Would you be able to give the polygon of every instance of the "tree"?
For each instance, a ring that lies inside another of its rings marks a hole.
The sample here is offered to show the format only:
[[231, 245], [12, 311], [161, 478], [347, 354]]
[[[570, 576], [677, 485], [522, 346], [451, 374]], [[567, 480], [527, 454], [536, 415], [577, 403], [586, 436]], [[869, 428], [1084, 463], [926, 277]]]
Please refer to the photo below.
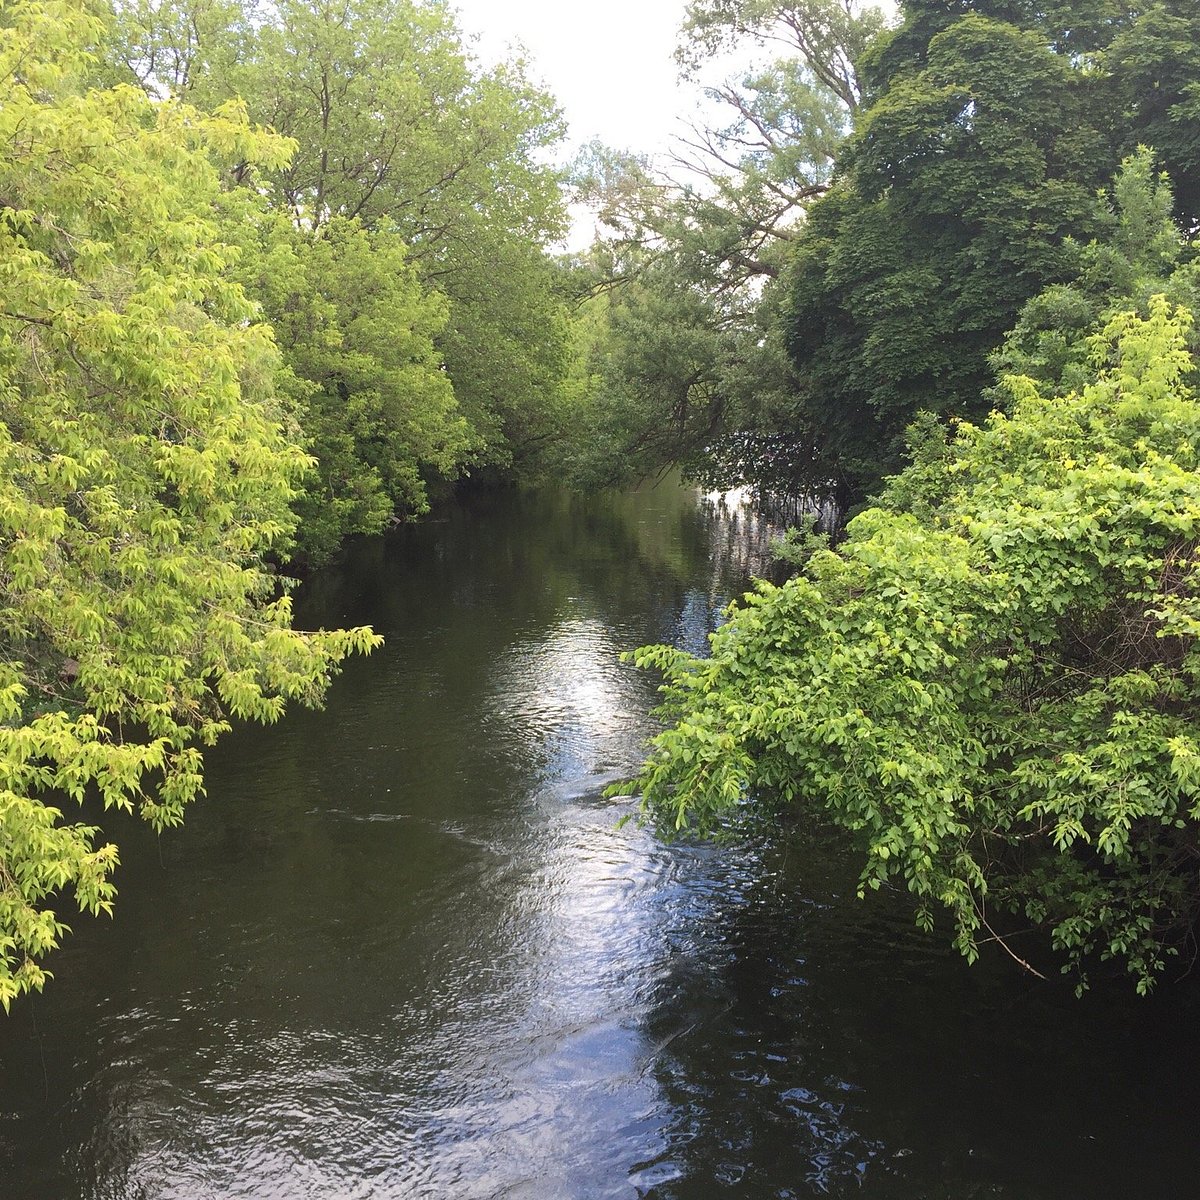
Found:
[[[599, 353], [595, 356], [598, 421], [587, 429], [592, 469], [608, 482], [622, 482], [629, 474], [648, 477], [674, 461], [694, 467], [699, 452], [720, 430], [726, 402], [721, 385], [722, 338], [711, 298], [693, 283], [661, 264], [602, 300], [606, 309]], [[607, 476], [594, 460], [607, 460]], [[604, 435], [597, 441], [597, 425]]]
[[852, 135], [838, 159], [837, 185], [812, 206], [789, 266], [786, 336], [797, 378], [798, 406], [818, 437], [811, 456], [847, 503], [862, 503], [904, 460], [904, 431], [919, 411], [978, 419], [987, 411], [990, 357], [1028, 299], [1072, 277], [1078, 246], [1105, 232], [1091, 198], [1141, 142], [1153, 146], [1158, 166], [1179, 182], [1177, 214], [1192, 221], [1196, 153], [1191, 97], [1198, 80], [1192, 12], [1182, 14], [1172, 0], [953, 0], [905, 0], [903, 25], [878, 37], [857, 61], [863, 99]]
[[[314, 234], [300, 231], [278, 213], [266, 213], [257, 221], [241, 220], [242, 254], [237, 273], [270, 322], [288, 368], [287, 379], [309, 450], [318, 464], [298, 502], [297, 555], [312, 565], [328, 560], [346, 534], [378, 532], [396, 513], [419, 514], [428, 510], [427, 477], [452, 478], [478, 442], [462, 414], [435, 341], [447, 322], [446, 298], [424, 289], [397, 234], [364, 229], [359, 219], [333, 218]], [[237, 210], [239, 195], [225, 200]]]
[[877, 7], [863, 7], [852, 0], [692, 0], [687, 8], [678, 60], [686, 68], [695, 70], [707, 57], [748, 41], [762, 46], [783, 47], [786, 60], [803, 62], [816, 81], [852, 113], [857, 108], [863, 94], [857, 64], [870, 43], [885, 26], [882, 11]]
[[[1015, 326], [990, 360], [997, 376], [1026, 375], [1044, 386], [1064, 390], [1080, 389], [1092, 375], [1086, 333], [1119, 310], [1133, 308], [1146, 316], [1151, 296], [1164, 293], [1175, 304], [1200, 312], [1199, 265], [1174, 220], [1172, 189], [1165, 173], [1153, 171], [1153, 152], [1144, 146], [1124, 161], [1111, 190], [1099, 198], [1095, 224], [1101, 235], [1085, 244], [1070, 239], [1065, 245], [1071, 277], [1040, 292], [1023, 306]], [[1002, 389], [992, 389], [988, 398], [1003, 404]]]
[[1068, 970], [1081, 972], [1096, 957], [1121, 963], [1144, 991], [1185, 944], [1200, 913], [1200, 568], [1195, 539], [1200, 523], [1200, 405], [1184, 380], [1196, 365], [1186, 349], [1191, 316], [1157, 297], [1145, 317], [1118, 313], [1090, 343], [1093, 377], [1081, 390], [1054, 395], [1027, 379], [1011, 378], [1012, 410], [978, 427], [962, 424], [950, 449], [927, 456], [884, 495], [884, 504], [855, 517], [840, 552], [816, 549], [804, 573], [779, 588], [761, 583], [713, 637], [711, 659], [664, 647], [644, 648], [635, 661], [664, 672], [664, 712], [670, 722], [636, 781], [647, 814], [669, 830], [713, 832], [742, 804], [814, 811], [849, 833], [865, 856], [862, 890], [896, 881], [913, 893], [924, 926], [940, 904], [954, 917], [956, 945], [971, 959], [984, 942], [999, 941], [1018, 959], [1007, 921], [1046, 927]]
[[903, 431], [919, 410], [977, 418], [989, 374], [987, 354], [997, 346], [1025, 300], [1067, 272], [1064, 238], [1092, 233], [1093, 196], [1109, 163], [1102, 143], [1088, 123], [1084, 78], [1035, 32], [970, 14], [947, 26], [930, 40], [919, 69], [895, 76], [863, 113], [840, 161], [841, 184], [813, 208], [789, 270], [788, 343], [811, 424], [822, 432], [823, 454], [846, 502], [859, 501], [903, 461]]
[[70, 822], [59, 805], [89, 799], [139, 813], [158, 830], [175, 825], [203, 787], [202, 751], [237, 719], [276, 720], [288, 699], [316, 705], [341, 659], [378, 642], [367, 628], [306, 634], [290, 629], [290, 602], [267, 558], [285, 548], [295, 523], [290, 508], [310, 462], [288, 434], [289, 418], [272, 389], [280, 364], [270, 333], [228, 272], [237, 251], [221, 237], [219, 162], [282, 169], [288, 145], [252, 126], [236, 104], [209, 115], [177, 102], [156, 103], [132, 87], [85, 89], [95, 61], [80, 48], [103, 43], [104, 23], [75, 0], [15, 0], [0, 27], [0, 129], [6, 149], [0, 179], [0, 609], [0, 1004], [45, 983], [42, 959], [67, 931], [55, 908], [69, 896], [86, 912], [111, 912], [118, 852], [95, 825]]
[[745, 295], [707, 288], [671, 253], [646, 262], [644, 252], [628, 247], [622, 251], [624, 278], [587, 299], [576, 314], [575, 378], [579, 379], [569, 427], [561, 453], [570, 480], [583, 486], [613, 485], [656, 475], [669, 465], [679, 465], [690, 479], [709, 487], [727, 489], [753, 481], [777, 494], [803, 495], [810, 478], [799, 473], [790, 377], [769, 294], [748, 305]]
[[1194, 232], [1200, 222], [1200, 15], [1188, 0], [1167, 0], [1147, 6], [1139, 18], [1115, 37], [1105, 59], [1116, 83], [1128, 151], [1137, 141], [1154, 147], [1173, 181], [1177, 215], [1186, 228]]
[[601, 328], [591, 412], [609, 434], [597, 444], [589, 432], [586, 459], [594, 475], [598, 448], [609, 454], [608, 478], [625, 471], [650, 472], [674, 461], [703, 481], [807, 488], [812, 476], [802, 471], [789, 366], [776, 330], [777, 280], [803, 224], [805, 209], [830, 188], [836, 155], [860, 95], [853, 61], [883, 21], [879, 10], [837, 0], [792, 4], [703, 2], [690, 4], [677, 58], [689, 73], [710, 55], [734, 44], [767, 46], [777, 58], [704, 91], [722, 114], [680, 136], [665, 168], [594, 145], [581, 160], [577, 176], [580, 193], [597, 211], [606, 233], [589, 260], [596, 290], [609, 294], [613, 319]]
[[[253, 117], [296, 141], [296, 151], [285, 166], [240, 180], [266, 190], [273, 206], [314, 242], [334, 220], [357, 221], [375, 242], [391, 236], [403, 243], [409, 266], [425, 289], [449, 300], [444, 323], [433, 336], [472, 436], [464, 441], [449, 430], [437, 454], [421, 461], [422, 474], [453, 479], [465, 467], [510, 466], [556, 427], [554, 400], [563, 369], [565, 317], [554, 266], [542, 249], [566, 229], [560, 179], [543, 154], [562, 134], [561, 119], [551, 98], [531, 83], [520, 60], [484, 71], [470, 58], [450, 7], [407, 0], [288, 0], [274, 5], [217, 5], [215, 0], [124, 0], [118, 5], [125, 69], [151, 91], [163, 86], [162, 63], [170, 64], [169, 83], [205, 107], [240, 97]], [[357, 416], [349, 410], [344, 427], [334, 430], [335, 409], [326, 405], [321, 417], [327, 432], [359, 454]], [[325, 298], [343, 311], [355, 306], [354, 292], [338, 297], [323, 290], [349, 278], [339, 272], [321, 288]], [[353, 490], [344, 497], [349, 514], [357, 502]], [[398, 336], [407, 337], [403, 312], [398, 315]], [[347, 342], [346, 349], [366, 354], [369, 349]]]
[[536, 478], [544, 469], [556, 473], [558, 445], [566, 429], [561, 390], [566, 372], [568, 311], [561, 270], [536, 240], [511, 236], [506, 230], [483, 225], [462, 232], [462, 240], [435, 278], [449, 298], [451, 318], [438, 342], [456, 395], [476, 440], [469, 462], [471, 472], [485, 467], [506, 478]]

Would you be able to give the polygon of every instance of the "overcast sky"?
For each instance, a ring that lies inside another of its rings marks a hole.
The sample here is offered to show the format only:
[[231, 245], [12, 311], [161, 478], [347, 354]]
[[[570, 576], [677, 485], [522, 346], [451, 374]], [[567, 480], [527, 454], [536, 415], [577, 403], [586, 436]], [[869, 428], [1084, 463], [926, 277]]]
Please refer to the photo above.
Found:
[[[577, 149], [596, 137], [613, 148], [658, 155], [668, 149], [673, 135], [685, 133], [687, 120], [703, 122], [705, 103], [700, 83], [680, 83], [673, 56], [688, 0], [605, 0], [599, 4], [573, 3], [569, 0], [452, 0], [465, 34], [477, 36], [476, 53], [487, 65], [506, 57], [511, 48], [524, 47], [530, 64], [530, 75], [557, 99], [569, 124], [568, 142], [559, 152], [560, 161], [569, 160]], [[704, 73], [703, 82], [715, 83], [738, 74], [751, 61], [751, 51], [712, 64]], [[566, 244], [572, 249], [583, 248], [594, 234], [592, 219], [581, 209], [571, 208], [573, 227]], [[874, 0], [887, 12], [895, 13], [895, 0]], [[707, 111], [723, 118], [716, 105]]]
[[502, 58], [509, 44], [520, 43], [528, 50], [534, 77], [540, 79], [561, 104], [569, 120], [571, 144], [577, 147], [596, 136], [611, 146], [639, 151], [650, 151], [663, 147], [676, 127], [676, 117], [696, 102], [696, 88], [677, 86], [673, 52], [686, 0], [606, 0], [600, 4], [575, 4], [561, 0], [451, 0], [460, 12], [463, 30], [479, 35], [478, 52], [486, 63]]

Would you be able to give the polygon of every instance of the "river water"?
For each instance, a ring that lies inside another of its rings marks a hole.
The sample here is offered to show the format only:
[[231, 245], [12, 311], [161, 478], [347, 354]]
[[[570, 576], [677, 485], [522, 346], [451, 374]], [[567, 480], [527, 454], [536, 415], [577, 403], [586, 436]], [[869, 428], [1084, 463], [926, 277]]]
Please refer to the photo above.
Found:
[[0, 1019], [0, 1196], [1, 1200], [547, 1198], [859, 1197], [1036, 1200], [1193, 1196], [1199, 1163], [1200, 1027], [1196, 988], [1173, 988], [1145, 1002], [1103, 987], [1077, 1003], [1065, 987], [1028, 980], [997, 956], [969, 969], [938, 936], [916, 933], [900, 897], [854, 898], [854, 865], [817, 830], [714, 846], [670, 845], [621, 820], [631, 804], [602, 798], [603, 787], [632, 769], [652, 725], [653, 683], [617, 660], [620, 650], [665, 639], [696, 649], [762, 558], [766, 532], [751, 519], [669, 485], [628, 496], [580, 499], [552, 493], [478, 496], [421, 525], [360, 545], [304, 592], [301, 623], [370, 622], [387, 637], [386, 649], [348, 667], [321, 713], [296, 712], [272, 729], [240, 729], [209, 755], [208, 791], [182, 829], [157, 840], [134, 821], [106, 818], [124, 856], [115, 920], [78, 919], [47, 991]]

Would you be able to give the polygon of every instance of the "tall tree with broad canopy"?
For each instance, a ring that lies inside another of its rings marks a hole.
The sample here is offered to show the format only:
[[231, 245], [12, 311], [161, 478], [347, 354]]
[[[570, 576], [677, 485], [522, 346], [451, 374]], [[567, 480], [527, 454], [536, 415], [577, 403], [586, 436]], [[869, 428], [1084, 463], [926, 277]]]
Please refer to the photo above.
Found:
[[1068, 60], [1051, 49], [1039, 33], [972, 13], [948, 24], [930, 39], [917, 67], [892, 76], [862, 113], [839, 164], [840, 182], [813, 210], [789, 268], [788, 347], [798, 372], [798, 389], [843, 502], [859, 501], [903, 460], [904, 430], [918, 411], [976, 417], [990, 374], [987, 360], [1027, 298], [1065, 273], [1064, 239], [1092, 235], [1093, 195], [1110, 170], [1110, 150], [1089, 121], [1087, 81]]
[[1178, 181], [1176, 216], [1190, 222], [1197, 146], [1190, 117], [1200, 79], [1200, 61], [1188, 39], [1191, 26], [1171, 0], [1095, 0], [1044, 4], [1013, 0], [903, 0], [904, 24], [878, 38], [858, 61], [864, 96], [853, 134], [838, 160], [837, 183], [811, 209], [788, 268], [785, 334], [796, 376], [797, 404], [819, 439], [812, 456], [847, 503], [860, 503], [903, 463], [905, 429], [919, 411], [978, 419], [988, 408], [989, 359], [1028, 298], [1069, 278], [1075, 261], [1072, 241], [1085, 244], [1103, 231], [1091, 199], [1141, 141], [1151, 146], [1158, 166]]
[[419, 514], [428, 510], [428, 477], [453, 478], [478, 441], [462, 413], [435, 341], [447, 325], [446, 298], [424, 288], [398, 235], [366, 229], [359, 219], [332, 218], [315, 237], [297, 228], [279, 212], [263, 211], [243, 187], [221, 198], [242, 252], [235, 273], [270, 322], [287, 366], [279, 385], [294, 398], [297, 415], [317, 464], [297, 502], [297, 553], [310, 565], [328, 560], [348, 534], [377, 532], [398, 514]]
[[155, 102], [134, 87], [87, 89], [96, 61], [81, 48], [102, 46], [106, 25], [80, 0], [13, 0], [0, 23], [0, 274], [0, 966], [0, 1005], [46, 981], [42, 960], [66, 932], [61, 905], [111, 912], [118, 852], [96, 825], [72, 822], [60, 806], [80, 800], [137, 812], [159, 830], [180, 823], [187, 803], [203, 791], [202, 752], [237, 718], [277, 720], [289, 699], [316, 705], [342, 658], [378, 643], [368, 628], [302, 634], [291, 628], [291, 603], [266, 558], [286, 548], [295, 523], [290, 509], [310, 465], [272, 388], [280, 365], [270, 333], [228, 271], [238, 252], [222, 236], [220, 163], [285, 169], [288, 143], [253, 127], [233, 103], [210, 115], [176, 101]]
[[[267, 193], [275, 210], [288, 214], [297, 231], [296, 254], [327, 239], [346, 252], [345, 238], [330, 234], [336, 222], [356, 221], [391, 264], [401, 252], [423, 288], [449, 301], [436, 328], [412, 312], [412, 331], [430, 334], [454, 391], [457, 414], [446, 413], [447, 433], [435, 447], [413, 443], [392, 475], [409, 483], [414, 460], [422, 480], [454, 478], [463, 469], [519, 467], [559, 430], [555, 402], [565, 367], [565, 312], [555, 267], [542, 248], [565, 232], [566, 218], [559, 178], [544, 156], [562, 134], [561, 118], [551, 98], [530, 82], [520, 60], [484, 69], [471, 58], [449, 5], [399, 0], [288, 0], [275, 4], [232, 4], [210, 0], [116, 0], [121, 40], [113, 67], [153, 91], [168, 87], [207, 107], [238, 97], [254, 119], [295, 140], [297, 150], [285, 166], [238, 177]], [[331, 393], [328, 377], [318, 380], [313, 451], [321, 461], [346, 462], [344, 449], [375, 465], [379, 448], [362, 445], [358, 400], [348, 402], [344, 423], [337, 418], [352, 381], [342, 376]], [[315, 301], [344, 314], [355, 308], [353, 269], [337, 268], [327, 279], [314, 261], [308, 281], [322, 281]], [[338, 323], [344, 351], [369, 358], [387, 337], [384, 309], [376, 305], [374, 332], [363, 342], [366, 322]], [[375, 485], [368, 477], [322, 474], [347, 516], [372, 511], [361, 499]], [[385, 490], [401, 514], [422, 510], [424, 488]], [[411, 341], [406, 305], [391, 320], [399, 341]], [[425, 379], [415, 401], [439, 394], [435, 382]], [[284, 351], [296, 372], [307, 351], [293, 354], [285, 335]], [[404, 441], [404, 422], [392, 422], [388, 437]], [[389, 363], [377, 359], [376, 378], [389, 373]], [[468, 436], [454, 426], [459, 414], [466, 420]]]

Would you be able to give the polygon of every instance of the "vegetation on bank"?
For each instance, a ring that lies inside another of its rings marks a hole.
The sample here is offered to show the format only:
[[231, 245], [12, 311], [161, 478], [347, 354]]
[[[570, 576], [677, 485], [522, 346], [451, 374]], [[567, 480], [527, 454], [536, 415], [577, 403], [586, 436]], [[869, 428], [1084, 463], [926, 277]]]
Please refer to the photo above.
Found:
[[1048, 946], [1083, 987], [1091, 963], [1113, 960], [1145, 991], [1178, 953], [1190, 961], [1200, 904], [1196, 507], [1196, 249], [1200, 28], [1194, 6], [1177, 0], [901, 1], [899, 25], [887, 31], [870, 7], [820, 0], [694, 0], [682, 55], [748, 38], [785, 55], [715, 92], [731, 114], [728, 127], [695, 131], [676, 180], [630, 157], [594, 150], [583, 172], [611, 227], [586, 264], [598, 282], [582, 326], [591, 473], [672, 458], [700, 480], [807, 496], [826, 511], [857, 513], [835, 551], [810, 531], [792, 536], [784, 550], [800, 573], [737, 604], [703, 660], [669, 647], [644, 647], [634, 660], [664, 674], [664, 730], [636, 781], [647, 816], [667, 832], [719, 832], [735, 809], [813, 812], [850, 833], [864, 855], [862, 887], [906, 886], [925, 925], [944, 907], [968, 958], [991, 941], [1045, 970]]
[[665, 674], [664, 714], [670, 721], [636, 783], [650, 814], [668, 829], [713, 833], [745, 800], [812, 811], [850, 832], [864, 853], [863, 889], [896, 882], [914, 894], [921, 923], [932, 926], [935, 905], [951, 910], [959, 948], [972, 959], [983, 942], [999, 941], [1018, 957], [1013, 929], [1048, 927], [1054, 946], [1082, 979], [1091, 956], [1117, 960], [1145, 991], [1170, 957], [1187, 948], [1200, 907], [1200, 560], [1200, 406], [1187, 381], [1196, 366], [1186, 346], [1192, 317], [1155, 296], [1146, 318], [1122, 312], [1087, 344], [1092, 379], [1075, 392], [1046, 390], [1027, 377], [1009, 377], [1010, 411], [976, 426], [961, 422], [951, 445], [895, 478], [880, 503], [856, 516], [838, 553], [816, 548], [801, 574], [780, 587], [762, 583], [713, 638], [711, 657], [699, 659], [669, 647], [644, 648], [634, 659]]
[[291, 416], [274, 383], [282, 365], [270, 333], [230, 270], [237, 250], [222, 236], [219, 163], [270, 169], [287, 160], [287, 143], [251, 126], [237, 104], [206, 114], [182, 103], [155, 103], [135, 88], [90, 89], [82, 84], [96, 61], [83, 48], [98, 43], [104, 23], [75, 3], [11, 5], [0, 33], [0, 121], [6, 153], [0, 172], [0, 461], [0, 610], [0, 1005], [45, 981], [41, 961], [66, 930], [57, 910], [67, 897], [91, 913], [111, 910], [118, 851], [91, 826], [70, 822], [56, 803], [96, 795], [106, 806], [136, 811], [159, 830], [176, 824], [203, 786], [202, 753], [237, 718], [275, 721], [288, 699], [314, 705], [343, 657], [376, 644], [369, 628], [301, 634], [291, 628], [289, 599], [269, 560], [287, 546], [297, 521], [291, 507], [311, 462], [295, 440]]
[[316, 470], [303, 483], [294, 556], [319, 564], [348, 534], [380, 532], [390, 521], [426, 511], [430, 489], [478, 471], [517, 472], [560, 431], [559, 392], [568, 320], [559, 267], [544, 248], [566, 230], [560, 174], [543, 160], [564, 131], [554, 101], [530, 82], [519, 59], [485, 70], [471, 56], [450, 7], [416, 0], [348, 0], [335, 4], [299, 0], [116, 0], [111, 34], [98, 59], [96, 79], [130, 83], [157, 97], [174, 97], [208, 112], [235, 101], [252, 120], [288, 140], [291, 152], [270, 163], [230, 163], [222, 203], [226, 236], [239, 246], [236, 276], [274, 329], [286, 373], [281, 382]]
[[0, 693], [0, 1005], [45, 982], [44, 958], [66, 932], [61, 906], [111, 912], [118, 852], [99, 827], [70, 820], [60, 805], [86, 799], [137, 812], [161, 831], [203, 790], [202, 753], [236, 719], [276, 720], [289, 700], [316, 705], [341, 660], [378, 642], [369, 629], [295, 632], [283, 563], [323, 563], [345, 538], [427, 510], [431, 490], [480, 469], [515, 473], [557, 433], [568, 322], [560, 267], [544, 249], [566, 227], [561, 179], [542, 154], [562, 133], [557, 108], [516, 59], [485, 70], [472, 57], [448, 7], [400, 0], [348, 0], [343, 4], [206, 0], [7, 0], [0, 8], [0, 118], [7, 152], [0, 173], [0, 458], [0, 604], [5, 614]]

